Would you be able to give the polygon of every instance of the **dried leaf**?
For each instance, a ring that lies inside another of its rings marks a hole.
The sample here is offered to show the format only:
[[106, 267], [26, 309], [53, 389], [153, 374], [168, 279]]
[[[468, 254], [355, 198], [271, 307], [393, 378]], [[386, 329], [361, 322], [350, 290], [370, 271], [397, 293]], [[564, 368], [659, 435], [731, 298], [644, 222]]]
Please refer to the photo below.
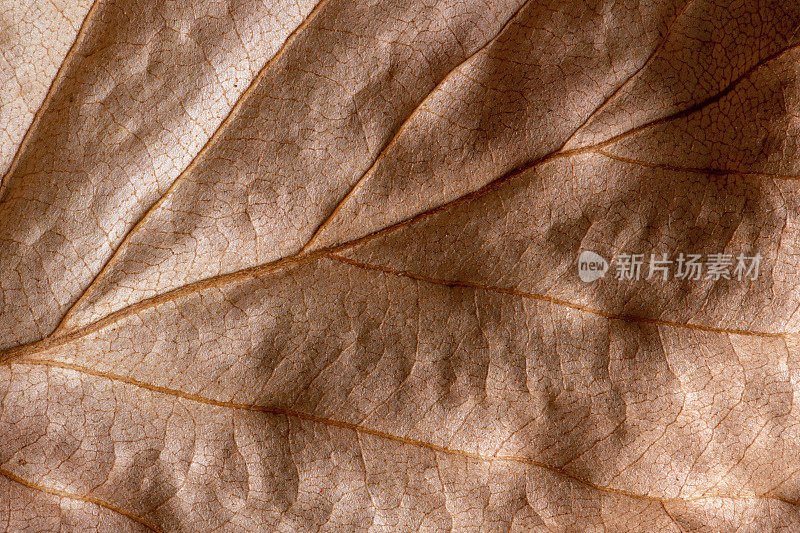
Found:
[[[800, 413], [794, 400], [800, 375], [796, 278], [799, 257], [800, 6], [790, 2], [630, 1], [275, 1], [101, 0], [67, 3], [5, 0], [0, 6], [0, 196], [0, 526], [6, 530], [201, 531], [793, 531], [800, 528]], [[584, 249], [606, 258], [626, 253], [756, 253], [764, 260], [754, 279], [579, 279], [575, 261]]]

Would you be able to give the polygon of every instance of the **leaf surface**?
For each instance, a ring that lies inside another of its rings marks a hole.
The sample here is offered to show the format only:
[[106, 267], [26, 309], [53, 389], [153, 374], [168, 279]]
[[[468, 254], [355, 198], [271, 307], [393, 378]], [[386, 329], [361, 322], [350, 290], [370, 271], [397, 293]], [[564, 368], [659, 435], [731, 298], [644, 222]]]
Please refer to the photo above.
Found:
[[[98, 0], [90, 6], [2, 5], [0, 30], [1, 84], [33, 87], [1, 97], [0, 257], [0, 527], [10, 530], [211, 531], [791, 531], [798, 528], [798, 303], [798, 74], [800, 7], [784, 2], [709, 2], [418, 1], [220, 2]], [[657, 280], [580, 282], [574, 262], [582, 249], [610, 257], [624, 253], [760, 253], [764, 264], [757, 280]]]

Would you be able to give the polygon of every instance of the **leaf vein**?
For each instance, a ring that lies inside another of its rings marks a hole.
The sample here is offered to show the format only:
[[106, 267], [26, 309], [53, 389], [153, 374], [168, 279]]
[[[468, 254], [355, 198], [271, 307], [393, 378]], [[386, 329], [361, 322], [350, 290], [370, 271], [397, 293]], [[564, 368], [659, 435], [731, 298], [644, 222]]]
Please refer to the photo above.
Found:
[[515, 12], [509, 17], [496, 34], [483, 45], [444, 75], [442, 79], [421, 99], [419, 103], [400, 125], [386, 144], [378, 153], [372, 161], [370, 165], [355, 182], [345, 195], [341, 198], [330, 212], [317, 227], [305, 245], [301, 248], [300, 253], [308, 251], [327, 225], [332, 221], [346, 203], [356, 192], [399, 138], [406, 128], [422, 109], [424, 105], [438, 90], [443, 85], [457, 72], [459, 68], [469, 62], [496, 42], [522, 13], [525, 7], [529, 5], [530, 0], [525, 0]]
[[[593, 153], [635, 133], [656, 125], [691, 114], [718, 99], [713, 97], [682, 112], [656, 120], [622, 133], [606, 141], [578, 149], [555, 151], [520, 166], [493, 180], [482, 187], [459, 197], [409, 217], [394, 224], [343, 243], [313, 251], [300, 252], [271, 262], [228, 273], [221, 274], [190, 283], [120, 309], [81, 328], [67, 332], [61, 327], [43, 339], [0, 351], [0, 365], [5, 363], [27, 352], [40, 350], [65, 343], [100, 329], [126, 316], [177, 298], [189, 293], [262, 275], [296, 264], [300, 264], [316, 260], [332, 252], [347, 250], [446, 211], [492, 192], [511, 180], [542, 164], [558, 159]], [[771, 55], [758, 63], [722, 91], [726, 93], [760, 67], [790, 51], [800, 47], [797, 43]], [[778, 335], [784, 336], [789, 334], [783, 333]]]
[[663, 37], [658, 44], [651, 52], [641, 66], [640, 66], [629, 76], [598, 106], [594, 110], [570, 136], [564, 144], [564, 146], [568, 145], [571, 140], [580, 133], [587, 124], [601, 111], [634, 79], [650, 64], [655, 56], [665, 45], [676, 26], [678, 21], [687, 10], [694, 0], [687, 0], [684, 5], [679, 11], [669, 25]]
[[40, 105], [35, 113], [16, 150], [7, 170], [0, 180], [0, 204], [4, 199], [4, 194], [7, 187], [8, 179], [16, 169], [33, 133], [37, 129], [42, 116], [48, 110], [53, 97], [62, 79], [63, 75], [84, 39], [91, 21], [93, 20], [101, 0], [94, 1], [83, 20], [74, 40], [61, 62]]
[[692, 173], [712, 175], [725, 175], [738, 174], [763, 178], [790, 181], [796, 181], [800, 180], [800, 175], [774, 173], [754, 171], [720, 168], [701, 168], [668, 164], [669, 163], [655, 163], [633, 158], [617, 155], [602, 149], [598, 149], [594, 152], [610, 159], [634, 165], [643, 166], [647, 168], [659, 169], [678, 172]]
[[0, 467], [0, 474], [10, 480], [31, 489], [57, 496], [74, 500], [82, 501], [94, 504], [114, 512], [134, 521], [152, 531], [158, 533], [162, 533], [163, 530], [141, 517], [129, 511], [100, 499], [91, 496], [72, 493], [32, 482], [25, 479], [11, 472], [4, 468]]
[[774, 332], [753, 330], [737, 328], [723, 328], [691, 323], [631, 315], [613, 313], [585, 305], [542, 294], [526, 292], [511, 288], [483, 284], [469, 281], [447, 280], [429, 277], [405, 270], [399, 270], [384, 266], [361, 262], [332, 253], [325, 253], [327, 258], [343, 262], [358, 268], [386, 273], [391, 275], [408, 278], [432, 284], [450, 287], [461, 287], [504, 294], [546, 302], [609, 319], [631, 323], [639, 323], [688, 329], [715, 333], [772, 338], [784, 338], [791, 334], [786, 332]]
[[[800, 506], [800, 502], [769, 494], [751, 494], [743, 495], [706, 492], [695, 496], [673, 497], [662, 497], [638, 493], [619, 488], [601, 485], [576, 475], [564, 469], [529, 457], [506, 454], [484, 454], [456, 448], [451, 448], [419, 439], [400, 436], [389, 432], [368, 427], [362, 425], [303, 412], [283, 407], [241, 403], [218, 400], [145, 382], [129, 377], [109, 372], [98, 371], [81, 365], [44, 359], [15, 362], [17, 366], [43, 366], [76, 372], [123, 383], [152, 392], [216, 407], [255, 412], [298, 419], [374, 437], [414, 447], [461, 458], [484, 462], [502, 461], [540, 468], [558, 476], [566, 478], [595, 490], [647, 501], [662, 502], [688, 502], [712, 499], [751, 500], [775, 500], [794, 506]], [[109, 508], [116, 507], [104, 502], [98, 504]], [[91, 498], [73, 495], [78, 499]], [[55, 491], [55, 489], [44, 489], [47, 491]]]
[[229, 125], [237, 118], [239, 111], [248, 100], [268, 71], [280, 58], [295, 39], [297, 34], [303, 29], [309, 25], [328, 0], [320, 0], [301, 23], [291, 32], [279, 50], [269, 58], [239, 97], [230, 110], [203, 146], [157, 201], [152, 204], [131, 227], [125, 234], [120, 242], [101, 268], [66, 312], [50, 336], [57, 336], [66, 330], [68, 320], [73, 313], [88, 296], [92, 290], [108, 273], [120, 256], [120, 251], [124, 249], [134, 234], [136, 234], [153, 213], [168, 200], [190, 173], [198, 166], [205, 156], [227, 130]]

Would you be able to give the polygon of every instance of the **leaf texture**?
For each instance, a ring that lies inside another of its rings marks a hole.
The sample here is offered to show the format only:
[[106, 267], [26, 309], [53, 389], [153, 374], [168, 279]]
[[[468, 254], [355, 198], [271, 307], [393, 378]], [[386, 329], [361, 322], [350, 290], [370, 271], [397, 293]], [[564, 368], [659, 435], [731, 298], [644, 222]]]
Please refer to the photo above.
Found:
[[[478, 0], [278, 1], [97, 0], [84, 3], [0, 2], [0, 169], [0, 529], [24, 531], [796, 531], [800, 526], [798, 305], [800, 76], [800, 6], [791, 2]], [[574, 266], [578, 253], [588, 248], [608, 257], [623, 253], [760, 253], [762, 275], [746, 284], [724, 279], [580, 282]]]

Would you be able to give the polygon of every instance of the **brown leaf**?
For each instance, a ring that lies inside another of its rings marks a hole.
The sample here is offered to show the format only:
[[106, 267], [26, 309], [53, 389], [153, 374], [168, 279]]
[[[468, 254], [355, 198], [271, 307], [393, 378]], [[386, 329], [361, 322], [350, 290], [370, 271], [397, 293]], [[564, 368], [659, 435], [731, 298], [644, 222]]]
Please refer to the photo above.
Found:
[[[37, 1], [0, 7], [0, 170], [0, 475], [0, 526], [7, 530], [256, 531], [756, 531], [800, 529], [798, 374], [798, 177], [800, 7], [786, 2], [454, 1], [213, 2], [109, 0], [64, 4]], [[578, 279], [575, 260], [583, 249], [611, 258], [626, 253], [760, 254], [764, 261], [756, 279]]]

